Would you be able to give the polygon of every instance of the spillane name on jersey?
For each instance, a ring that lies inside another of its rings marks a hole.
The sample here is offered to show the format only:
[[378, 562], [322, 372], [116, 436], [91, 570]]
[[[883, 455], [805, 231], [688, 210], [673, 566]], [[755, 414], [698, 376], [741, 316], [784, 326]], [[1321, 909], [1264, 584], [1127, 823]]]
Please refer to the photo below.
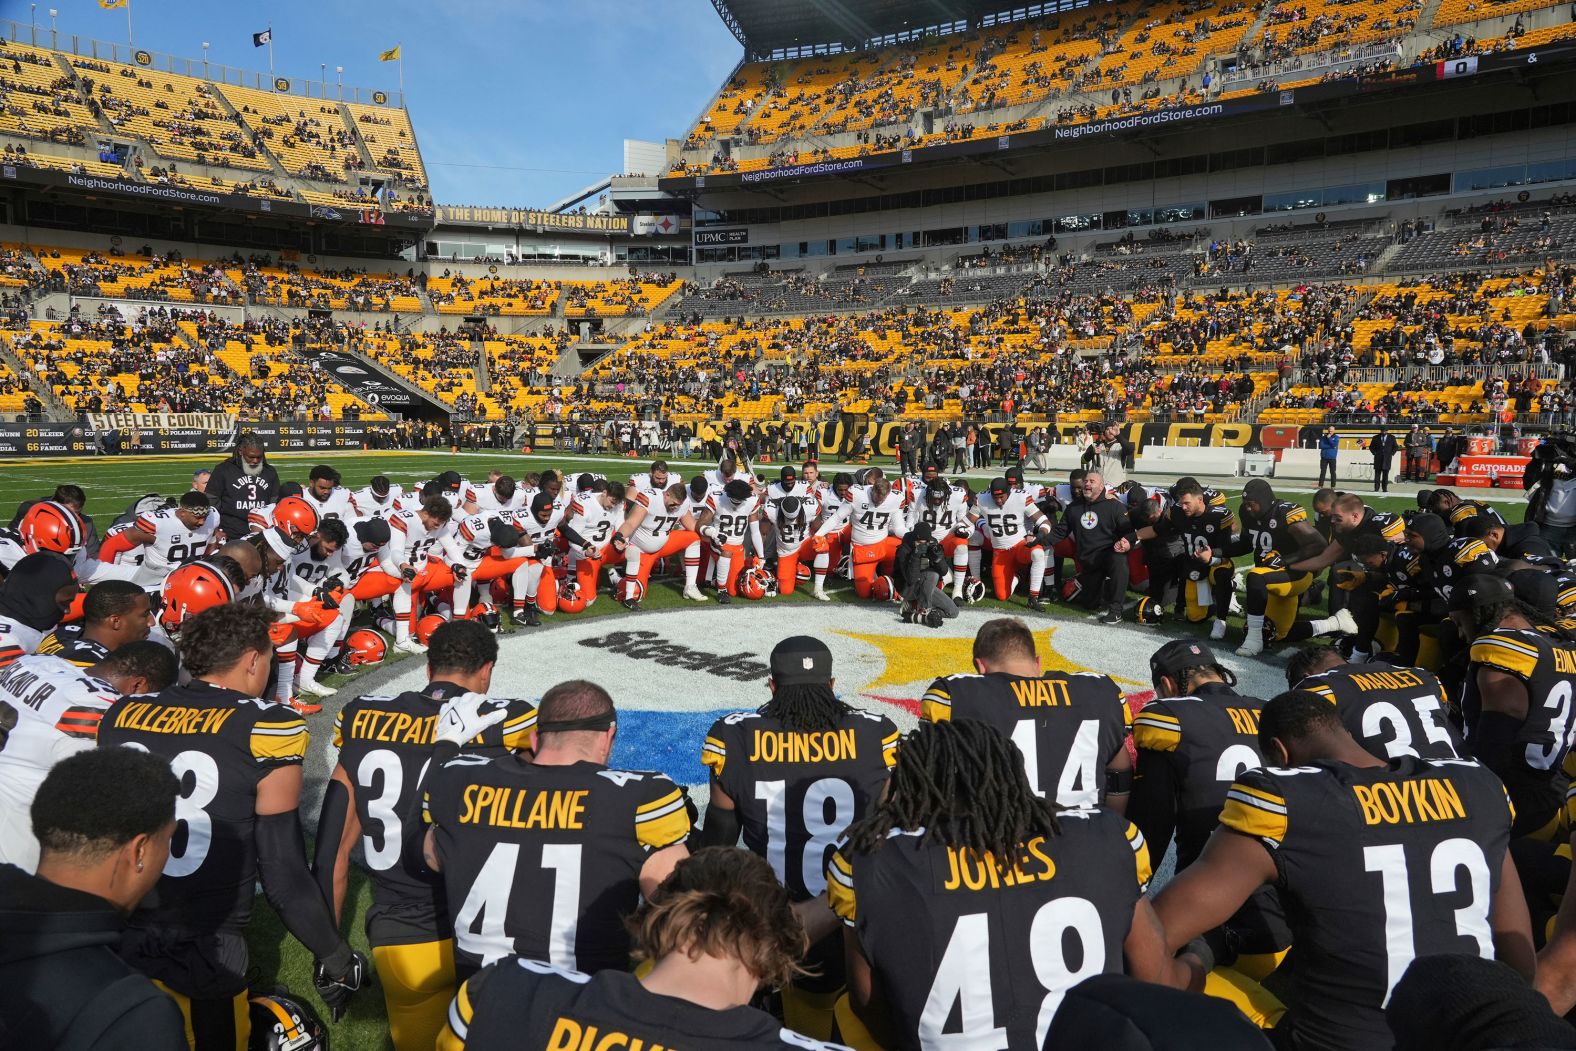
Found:
[[1344, 665], [1303, 680], [1296, 688], [1314, 692], [1334, 704], [1344, 726], [1364, 749], [1381, 760], [1410, 755], [1426, 759], [1449, 759], [1461, 755], [1461, 742], [1446, 713], [1447, 701], [1439, 680], [1427, 670], [1371, 662], [1358, 665]]
[[847, 829], [878, 798], [895, 759], [900, 733], [890, 718], [853, 710], [842, 717], [837, 728], [813, 733], [787, 730], [779, 719], [752, 712], [736, 713], [714, 723], [703, 744], [702, 761], [735, 804], [748, 848], [767, 860], [796, 901], [824, 891], [828, 854]]
[[1076, 807], [1057, 814], [1061, 834], [1030, 838], [1012, 859], [999, 859], [925, 840], [923, 830], [894, 830], [879, 850], [867, 853], [845, 847], [834, 854], [828, 873], [829, 901], [835, 913], [853, 928], [873, 970], [873, 980], [891, 1008], [902, 1047], [944, 1048], [950, 1041], [977, 1048], [1040, 1047], [1066, 990], [1091, 975], [1123, 971], [1122, 949], [1136, 904], [1150, 877], [1149, 853], [1137, 829], [1113, 811]]
[[[1262, 765], [1257, 736], [1263, 701], [1224, 689], [1203, 691], [1197, 696], [1159, 699], [1145, 706], [1133, 720], [1133, 739], [1140, 752], [1135, 774], [1135, 797], [1142, 789], [1137, 782], [1170, 774], [1169, 783], [1174, 786], [1175, 826], [1179, 869], [1196, 859], [1216, 825], [1229, 788], [1241, 772]], [[1167, 844], [1156, 841], [1150, 844], [1154, 852], [1163, 852]], [[1168, 771], [1157, 771], [1154, 764], [1166, 764]]]
[[1243, 509], [1241, 516], [1242, 528], [1251, 545], [1251, 552], [1257, 564], [1262, 564], [1274, 553], [1289, 561], [1300, 551], [1301, 545], [1292, 527], [1310, 522], [1308, 511], [1292, 501], [1276, 500], [1266, 514], [1252, 515]]
[[987, 723], [1013, 741], [1023, 755], [1029, 780], [1037, 793], [1064, 806], [1093, 806], [1103, 797], [1107, 765], [1124, 744], [1131, 715], [1120, 690], [1109, 676], [1093, 673], [1068, 673], [1053, 671], [1038, 678], [995, 673], [984, 675], [959, 674], [938, 679], [923, 696], [921, 717], [933, 721], [971, 719]]
[[518, 957], [498, 962], [475, 975], [461, 987], [448, 1013], [448, 1027], [437, 1043], [443, 1051], [667, 1051], [847, 1051], [836, 1045], [826, 1045], [785, 1028], [769, 1014], [746, 1005], [717, 1011], [684, 1000], [647, 991], [634, 975], [607, 970], [594, 976]]
[[430, 775], [426, 814], [436, 829], [436, 844], [455, 928], [457, 959], [475, 966], [516, 954], [586, 971], [628, 967], [630, 940], [622, 921], [639, 903], [639, 870], [650, 852], [685, 841], [692, 828], [693, 808], [684, 790], [659, 773], [617, 770], [586, 762], [562, 766], [538, 766], [516, 759], [461, 755]]
[[[354, 698], [336, 715], [333, 740], [343, 769], [353, 784], [365, 864], [373, 876], [373, 901], [366, 923], [376, 945], [426, 942], [451, 935], [441, 879], [430, 874], [420, 853], [424, 832], [420, 786], [431, 755], [434, 729], [443, 700], [466, 692], [454, 683], [435, 681], [420, 691], [409, 691], [393, 697], [371, 695]], [[466, 745], [465, 751], [492, 757], [533, 747], [536, 711], [527, 701], [509, 700], [506, 719]]]
[[1478, 758], [1501, 776], [1517, 809], [1517, 834], [1542, 828], [1561, 806], [1569, 778], [1562, 768], [1576, 733], [1573, 707], [1576, 703], [1576, 643], [1538, 631], [1499, 628], [1478, 637], [1470, 647], [1471, 663], [1461, 708], [1470, 741], [1484, 712], [1477, 684], [1477, 670], [1486, 667], [1515, 677], [1525, 684], [1528, 712], [1513, 741], [1497, 754], [1478, 754]]
[[99, 745], [135, 745], [168, 759], [182, 786], [176, 805], [177, 826], [151, 908], [143, 903], [148, 927], [195, 931], [244, 928], [250, 916], [257, 874], [254, 834], [257, 783], [277, 768], [302, 764], [310, 738], [304, 719], [292, 709], [198, 680], [151, 695], [127, 696], [111, 707], [100, 723]]
[[1393, 987], [1415, 957], [1446, 952], [1494, 957], [1489, 913], [1510, 835], [1512, 817], [1503, 786], [1489, 770], [1468, 760], [1424, 760], [1408, 756], [1371, 769], [1333, 763], [1294, 768], [1264, 768], [1244, 773], [1230, 790], [1220, 818], [1222, 826], [1257, 839], [1274, 856], [1299, 961], [1288, 1001], [1297, 1003], [1293, 1046], [1386, 1051], [1395, 1045], [1381, 1008]]

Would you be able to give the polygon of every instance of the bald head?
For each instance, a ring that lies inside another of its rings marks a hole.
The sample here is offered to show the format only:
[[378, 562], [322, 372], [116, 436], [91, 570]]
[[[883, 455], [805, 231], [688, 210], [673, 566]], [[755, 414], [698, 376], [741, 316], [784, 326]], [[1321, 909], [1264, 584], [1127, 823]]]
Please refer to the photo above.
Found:
[[217, 553], [226, 556], [238, 564], [248, 580], [254, 579], [262, 573], [263, 569], [262, 555], [254, 544], [246, 539], [230, 541], [221, 547]]

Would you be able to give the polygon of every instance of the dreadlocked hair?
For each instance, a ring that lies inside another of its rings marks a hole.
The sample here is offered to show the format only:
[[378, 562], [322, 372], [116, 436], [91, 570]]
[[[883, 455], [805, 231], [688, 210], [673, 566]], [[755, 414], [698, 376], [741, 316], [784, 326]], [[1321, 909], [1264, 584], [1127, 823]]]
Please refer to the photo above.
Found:
[[1473, 615], [1477, 635], [1492, 631], [1506, 613], [1515, 613], [1530, 622], [1535, 630], [1552, 635], [1564, 641], [1576, 643], [1576, 636], [1555, 617], [1518, 599], [1513, 599], [1507, 602], [1493, 603], [1474, 608]]
[[921, 842], [939, 841], [947, 846], [971, 850], [977, 857], [988, 853], [1010, 865], [1021, 844], [1037, 835], [1059, 835], [1057, 807], [1035, 794], [1024, 771], [1023, 757], [1016, 746], [985, 723], [969, 720], [923, 722], [903, 739], [885, 795], [849, 832], [850, 848], [871, 853], [882, 848], [892, 829], [924, 830]]
[[852, 711], [851, 707], [838, 699], [828, 684], [794, 684], [777, 687], [770, 701], [757, 709], [757, 714], [778, 720], [789, 730], [795, 732], [821, 732], [835, 730], [847, 714]]

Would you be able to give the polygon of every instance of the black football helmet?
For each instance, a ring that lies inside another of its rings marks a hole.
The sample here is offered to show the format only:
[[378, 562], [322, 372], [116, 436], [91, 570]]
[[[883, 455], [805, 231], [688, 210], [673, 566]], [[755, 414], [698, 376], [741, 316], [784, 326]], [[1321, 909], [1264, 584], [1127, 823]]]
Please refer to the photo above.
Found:
[[315, 1010], [304, 1000], [281, 989], [270, 993], [251, 997], [249, 1004], [251, 1030], [248, 1046], [250, 1051], [329, 1051], [328, 1030]]

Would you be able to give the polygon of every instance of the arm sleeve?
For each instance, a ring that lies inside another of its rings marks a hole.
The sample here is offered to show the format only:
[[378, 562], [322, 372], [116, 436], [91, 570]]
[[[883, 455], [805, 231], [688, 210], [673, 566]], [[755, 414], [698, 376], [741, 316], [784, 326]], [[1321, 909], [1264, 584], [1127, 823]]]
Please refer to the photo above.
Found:
[[1163, 856], [1175, 831], [1177, 786], [1171, 757], [1166, 753], [1139, 748], [1131, 793], [1124, 814], [1141, 832], [1153, 855]]
[[575, 547], [585, 550], [587, 546], [585, 541], [581, 535], [571, 527], [569, 523], [565, 522], [559, 528], [561, 534], [569, 543]]
[[764, 551], [761, 529], [761, 524], [759, 516], [751, 518], [749, 526], [749, 533], [753, 546], [753, 550], [758, 553]]
[[312, 868], [319, 890], [326, 901], [332, 902], [334, 898], [333, 888], [336, 865], [349, 807], [349, 795], [342, 783], [331, 778], [326, 785], [317, 828], [316, 847]]
[[713, 806], [707, 808], [705, 825], [696, 832], [697, 847], [702, 848], [710, 846], [733, 847], [739, 843], [740, 824], [736, 810]]
[[351, 949], [340, 936], [327, 903], [308, 869], [304, 839], [298, 810], [284, 813], [257, 816], [254, 831], [258, 869], [267, 899], [278, 913], [287, 930], [319, 960], [331, 974], [340, 974], [350, 967]]

